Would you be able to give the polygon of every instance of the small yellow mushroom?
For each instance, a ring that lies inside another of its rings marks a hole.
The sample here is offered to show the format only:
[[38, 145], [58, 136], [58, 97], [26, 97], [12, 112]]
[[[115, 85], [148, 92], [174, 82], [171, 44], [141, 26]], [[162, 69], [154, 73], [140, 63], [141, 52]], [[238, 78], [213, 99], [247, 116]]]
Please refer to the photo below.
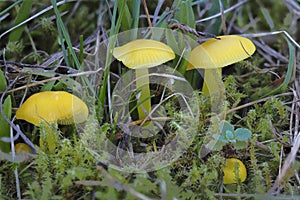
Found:
[[[223, 178], [223, 183], [225, 184], [229, 184], [238, 183], [238, 179], [241, 181], [239, 182], [243, 182], [246, 180], [247, 176], [247, 171], [245, 166], [243, 162], [240, 160], [236, 158], [228, 158], [227, 160], [226, 158], [226, 163], [224, 167], [223, 168], [224, 177]], [[238, 173], [238, 177], [236, 176]]]
[[14, 146], [16, 154], [29, 153], [31, 153], [31, 149], [27, 144], [23, 143], [16, 143], [18, 144], [14, 144], [16, 145]]
[[63, 124], [65, 125], [75, 123], [81, 123], [85, 121], [88, 115], [88, 108], [86, 104], [82, 100], [75, 96], [67, 92], [61, 91], [47, 91], [34, 94], [27, 99], [16, 112], [16, 119], [21, 119], [38, 126], [43, 122], [48, 123], [52, 123], [56, 122], [59, 124]]
[[191, 55], [189, 60], [190, 64], [187, 66], [187, 70], [195, 69], [196, 68], [200, 69], [204, 69], [204, 82], [202, 90], [204, 94], [209, 95], [214, 93], [218, 91], [220, 87], [218, 83], [222, 76], [222, 68], [231, 64], [238, 62], [247, 58], [251, 56], [255, 52], [256, 48], [252, 41], [247, 38], [235, 35], [225, 35], [223, 36], [218, 36], [217, 39], [213, 38], [208, 40], [196, 47], [191, 51]]
[[[149, 99], [150, 95], [149, 82], [148, 72], [148, 68], [158, 66], [166, 62], [175, 58], [175, 55], [173, 51], [170, 47], [163, 43], [155, 40], [147, 39], [137, 39], [126, 44], [122, 46], [114, 48], [113, 52], [113, 56], [120, 61], [122, 61], [125, 66], [132, 69], [136, 69], [136, 87], [141, 90], [141, 94], [138, 102], [145, 101], [141, 104], [148, 114], [151, 110], [151, 100]], [[144, 120], [147, 116], [141, 106], [138, 107], [139, 118]]]

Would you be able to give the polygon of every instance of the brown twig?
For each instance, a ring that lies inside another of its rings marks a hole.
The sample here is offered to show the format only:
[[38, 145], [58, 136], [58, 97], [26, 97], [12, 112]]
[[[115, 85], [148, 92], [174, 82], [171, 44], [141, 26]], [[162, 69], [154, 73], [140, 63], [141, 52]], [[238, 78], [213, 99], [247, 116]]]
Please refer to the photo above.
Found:
[[169, 27], [172, 29], [178, 29], [185, 33], [186, 32], [190, 33], [198, 37], [208, 37], [218, 39], [216, 35], [206, 32], [202, 32], [198, 31], [197, 30], [192, 28], [185, 24], [177, 23], [174, 23], [169, 25]]
[[147, 18], [147, 19], [151, 33], [153, 38], [154, 38], [154, 33], [152, 24], [149, 13], [148, 8], [146, 2], [146, 0], [143, 0], [143, 4], [144, 8]]

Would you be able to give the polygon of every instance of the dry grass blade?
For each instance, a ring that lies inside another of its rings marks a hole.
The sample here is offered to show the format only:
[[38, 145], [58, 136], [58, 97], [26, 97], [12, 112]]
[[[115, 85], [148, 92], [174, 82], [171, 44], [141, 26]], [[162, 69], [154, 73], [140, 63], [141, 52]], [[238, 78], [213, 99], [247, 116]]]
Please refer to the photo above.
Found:
[[273, 35], [284, 34], [292, 43], [293, 44], [298, 48], [300, 49], [300, 44], [297, 42], [296, 41], [287, 31], [281, 30], [279, 31], [265, 32], [257, 33], [245, 34], [241, 34], [241, 36], [250, 37], [261, 37]]
[[[288, 155], [282, 167], [279, 172], [274, 184], [269, 193], [272, 194], [277, 194], [279, 193], [281, 188], [281, 184], [285, 179], [288, 174], [294, 174], [293, 172], [289, 173], [291, 169], [295, 169], [293, 167], [294, 163], [295, 165], [297, 154], [300, 148], [300, 133], [298, 128], [299, 124], [300, 114], [300, 106], [298, 101], [300, 98], [299, 92], [295, 92], [299, 89], [299, 84], [297, 79], [295, 82], [295, 89], [293, 93], [294, 95], [293, 105], [292, 106], [293, 110], [291, 111], [294, 116], [295, 114], [295, 121], [291, 120], [291, 126], [294, 126], [294, 130], [290, 129], [291, 147], [292, 145], [291, 151]], [[296, 177], [298, 174], [296, 170], [295, 172]], [[293, 119], [292, 116], [291, 119]]]
[[143, 0], [143, 4], [145, 12], [147, 17], [147, 21], [152, 35], [152, 37], [154, 37], [154, 33], [152, 24], [149, 13], [147, 5], [146, 0]]
[[244, 0], [242, 1], [241, 1], [236, 4], [225, 10], [224, 11], [224, 12], [221, 11], [221, 12], [209, 17], [201, 19], [196, 21], [196, 23], [199, 23], [211, 20], [220, 16], [222, 16], [222, 13], [224, 13], [225, 14], [230, 12], [241, 6], [249, 1], [250, 0]]

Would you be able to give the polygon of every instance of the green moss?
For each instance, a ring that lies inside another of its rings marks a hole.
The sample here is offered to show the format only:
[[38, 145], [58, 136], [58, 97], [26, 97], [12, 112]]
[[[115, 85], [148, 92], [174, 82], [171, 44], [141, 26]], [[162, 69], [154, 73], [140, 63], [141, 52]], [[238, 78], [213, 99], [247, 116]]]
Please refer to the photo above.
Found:
[[24, 46], [22, 41], [18, 41], [14, 42], [9, 42], [6, 47], [6, 56], [9, 58], [14, 57], [19, 58], [17, 57], [21, 56], [21, 54], [24, 48]]

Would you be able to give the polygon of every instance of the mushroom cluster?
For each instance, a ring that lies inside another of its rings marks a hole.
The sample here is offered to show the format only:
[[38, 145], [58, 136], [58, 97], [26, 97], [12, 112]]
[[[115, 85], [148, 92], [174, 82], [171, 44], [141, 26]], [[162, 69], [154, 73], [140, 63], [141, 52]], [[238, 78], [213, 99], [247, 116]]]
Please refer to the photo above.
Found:
[[[216, 92], [220, 89], [220, 81], [222, 77], [222, 68], [245, 59], [251, 56], [255, 52], [256, 48], [252, 41], [244, 37], [236, 35], [225, 35], [212, 38], [199, 45], [192, 50], [189, 59], [189, 65], [187, 66], [187, 70], [198, 69], [204, 69], [204, 82], [202, 90], [203, 93], [208, 96]], [[136, 70], [136, 86], [142, 90], [140, 100], [149, 98], [150, 94], [148, 83], [149, 83], [148, 72], [148, 68], [156, 66], [175, 58], [173, 50], [168, 46], [161, 42], [148, 39], [137, 39], [119, 47], [116, 47], [113, 52], [114, 57], [123, 62], [123, 64], [129, 68]], [[145, 111], [149, 113], [151, 105], [149, 99], [144, 101], [138, 109], [140, 118], [145, 118], [146, 116]]]

